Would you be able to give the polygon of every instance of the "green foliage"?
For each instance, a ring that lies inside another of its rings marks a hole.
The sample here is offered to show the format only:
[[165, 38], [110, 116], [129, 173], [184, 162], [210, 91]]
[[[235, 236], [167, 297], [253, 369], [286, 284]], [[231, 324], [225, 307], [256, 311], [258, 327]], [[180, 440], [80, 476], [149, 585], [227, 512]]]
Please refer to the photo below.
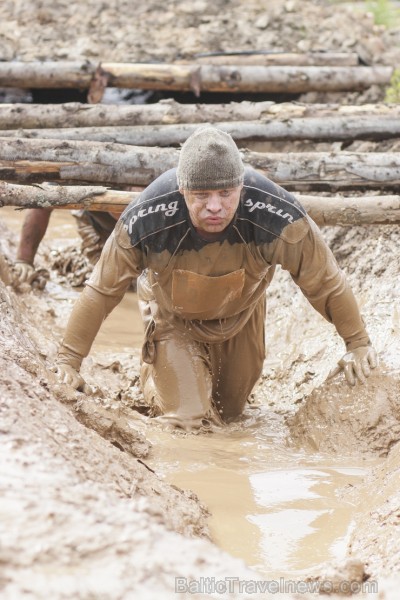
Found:
[[366, 6], [368, 11], [374, 15], [374, 20], [377, 25], [383, 25], [387, 27], [387, 28], [394, 27], [400, 23], [400, 10], [389, 0], [366, 0]]
[[385, 102], [390, 103], [400, 103], [400, 69], [395, 69], [391, 78], [390, 85], [386, 90], [385, 97]]

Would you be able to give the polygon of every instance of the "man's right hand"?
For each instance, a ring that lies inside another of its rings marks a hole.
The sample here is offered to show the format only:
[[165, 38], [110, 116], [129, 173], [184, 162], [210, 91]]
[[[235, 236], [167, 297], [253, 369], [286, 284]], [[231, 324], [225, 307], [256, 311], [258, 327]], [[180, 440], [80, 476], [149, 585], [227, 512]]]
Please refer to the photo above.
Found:
[[93, 392], [92, 388], [88, 385], [76, 369], [69, 365], [64, 363], [55, 364], [54, 371], [58, 376], [61, 383], [64, 383], [69, 385], [76, 390], [88, 395], [92, 394]]

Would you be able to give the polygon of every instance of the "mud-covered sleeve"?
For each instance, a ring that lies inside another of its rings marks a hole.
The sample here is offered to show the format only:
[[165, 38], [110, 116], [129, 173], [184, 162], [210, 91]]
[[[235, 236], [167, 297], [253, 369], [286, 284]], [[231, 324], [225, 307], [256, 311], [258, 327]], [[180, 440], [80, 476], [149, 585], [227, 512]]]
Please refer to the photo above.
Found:
[[273, 264], [280, 264], [284, 269], [289, 271], [294, 281], [314, 308], [326, 319], [335, 325], [337, 331], [345, 342], [347, 350], [352, 350], [358, 347], [370, 344], [370, 340], [366, 331], [356, 300], [343, 272], [339, 267], [330, 249], [324, 240], [318, 227], [310, 218], [306, 217], [307, 222], [304, 235], [294, 241], [290, 240], [290, 235], [285, 239], [280, 239], [274, 244], [275, 248], [270, 259]]
[[143, 269], [141, 253], [137, 248], [123, 248], [118, 241], [114, 232], [108, 238], [101, 255], [85, 288], [75, 304], [69, 319], [62, 344], [59, 350], [57, 362], [68, 364], [79, 371], [83, 357], [87, 356], [103, 321], [118, 304], [134, 279], [140, 274]]
[[95, 266], [93, 271], [86, 285], [99, 292], [107, 296], [122, 297], [128, 289], [132, 281], [138, 277], [144, 268], [141, 251], [136, 248], [126, 248], [121, 245], [119, 238], [118, 230], [115, 230], [109, 237], [105, 244], [99, 260]]

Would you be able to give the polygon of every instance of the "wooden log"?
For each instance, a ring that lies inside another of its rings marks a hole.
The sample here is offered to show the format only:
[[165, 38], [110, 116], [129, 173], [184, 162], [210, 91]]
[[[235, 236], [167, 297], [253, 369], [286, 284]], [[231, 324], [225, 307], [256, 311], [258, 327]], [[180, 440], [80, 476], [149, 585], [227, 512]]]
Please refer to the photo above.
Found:
[[17, 182], [27, 184], [62, 181], [65, 183], [74, 183], [78, 182], [85, 183], [90, 182], [84, 178], [68, 178], [63, 170], [72, 167], [70, 162], [61, 163], [44, 161], [23, 161], [25, 160], [8, 161], [0, 160], [0, 178], [6, 181]]
[[331, 226], [346, 226], [396, 224], [400, 224], [400, 196], [396, 195], [380, 196], [348, 197], [324, 197], [299, 195], [298, 198], [314, 221], [320, 226], [328, 225]]
[[69, 103], [53, 105], [0, 104], [0, 129], [59, 128], [82, 127], [125, 126], [167, 124], [212, 123], [227, 121], [257, 121], [274, 118], [284, 121], [290, 119], [311, 117], [315, 118], [364, 116], [370, 118], [384, 116], [396, 120], [400, 118], [400, 105], [369, 105], [351, 106], [332, 104], [312, 104], [260, 102], [247, 102], [220, 104], [179, 104], [173, 100], [164, 100], [158, 103], [145, 105], [92, 105], [76, 103]]
[[38, 185], [17, 185], [8, 183], [0, 180], [0, 207], [11, 206], [26, 209], [30, 208], [79, 209], [89, 209], [93, 211], [101, 211], [122, 212], [131, 201], [139, 197], [140, 191], [129, 191], [110, 190], [103, 186], [68, 186], [45, 183]]
[[[0, 206], [14, 206], [22, 208], [40, 208], [52, 206], [54, 208], [77, 209], [83, 208], [93, 210], [120, 212], [132, 201], [140, 196], [140, 192], [128, 192], [109, 190], [103, 187], [57, 186], [50, 185], [34, 186], [19, 186], [0, 181]], [[298, 195], [298, 198], [314, 221], [319, 225], [349, 225], [400, 224], [400, 196], [331, 197], [311, 196]]]
[[[383, 196], [343, 197], [328, 197], [299, 195], [297, 197], [313, 220], [320, 226], [378, 225], [389, 224], [400, 225], [400, 196], [393, 195]], [[140, 195], [138, 192], [121, 192], [109, 190], [103, 196], [95, 197], [85, 200], [85, 207], [94, 210], [117, 212], [122, 213], [128, 204]], [[82, 204], [58, 206], [58, 208], [78, 209], [82, 208]]]
[[0, 181], [0, 206], [14, 206], [24, 208], [56, 208], [64, 205], [67, 206], [73, 205], [82, 208], [89, 207], [94, 199], [99, 197], [107, 191], [107, 188], [98, 186], [70, 186], [68, 187], [43, 183], [42, 185], [30, 186], [15, 185]]
[[[225, 122], [215, 123], [215, 126], [231, 134], [239, 146], [251, 141], [283, 141], [307, 139], [317, 141], [370, 140], [380, 140], [400, 137], [400, 118], [393, 120], [393, 116], [381, 115], [376, 117], [362, 114], [358, 116], [333, 116], [280, 119], [278, 114], [277, 118], [264, 119], [263, 121]], [[0, 130], [0, 138], [18, 138], [95, 141], [140, 146], [156, 146], [163, 147], [180, 145], [198, 128], [200, 124], [180, 124], [176, 125], [160, 125], [101, 127], [87, 127], [69, 128]]]
[[[47, 173], [51, 170], [51, 180], [58, 180], [83, 182], [110, 183], [145, 186], [165, 171], [177, 165], [179, 154], [177, 150], [164, 148], [152, 148], [129, 146], [118, 144], [105, 144], [98, 142], [42, 140], [0, 138], [0, 179], [12, 181], [30, 181], [29, 177], [30, 173], [35, 177], [34, 181], [40, 181], [38, 175], [40, 167], [39, 163], [43, 161]], [[55, 163], [53, 170], [50, 163]]]
[[243, 150], [242, 155], [245, 163], [262, 172], [281, 186], [299, 191], [312, 190], [328, 191], [344, 189], [375, 189], [379, 188], [392, 189], [397, 188], [400, 183], [400, 153], [372, 153], [340, 152], [322, 153], [315, 152], [293, 153], [262, 153]]
[[[394, 70], [388, 66], [352, 66], [348, 67], [302, 66], [244, 66], [153, 64], [136, 64], [104, 62], [101, 66], [101, 73], [106, 76], [110, 87], [138, 89], [192, 91], [198, 96], [201, 91], [217, 92], [301, 93], [311, 91], [345, 91], [366, 89], [372, 85], [388, 85]], [[14, 62], [0, 62], [0, 87], [38, 88], [89, 87], [94, 75], [94, 66], [89, 63], [45, 62], [18, 63]]]
[[250, 52], [236, 52], [207, 53], [195, 55], [189, 60], [178, 61], [183, 64], [194, 62], [198, 64], [227, 65], [250, 65], [273, 66], [355, 66], [359, 64], [359, 58], [357, 53], [325, 52], [294, 53], [263, 51], [257, 52], [248, 51]]
[[29, 88], [67, 88], [88, 89], [96, 70], [96, 66], [87, 61], [83, 62], [46, 61], [42, 62], [37, 61], [33, 62], [5, 62], [0, 62], [0, 87], [6, 87]]
[[247, 102], [214, 105], [202, 104], [179, 104], [171, 99], [167, 99], [155, 104], [139, 105], [92, 105], [77, 103], [69, 103], [53, 105], [0, 104], [0, 129], [30, 128], [47, 128], [120, 126], [148, 125], [182, 123], [197, 123], [221, 121], [228, 119], [234, 121], [241, 120], [256, 120], [262, 117], [264, 113], [273, 103], [268, 101], [259, 103]]
[[167, 65], [102, 63], [102, 71], [107, 74], [110, 87], [136, 88], [141, 89], [193, 91], [198, 97], [201, 91], [214, 92], [291, 93], [297, 94], [312, 91], [345, 91], [366, 89], [372, 85], [387, 85], [390, 81], [393, 71], [392, 67], [382, 66], [366, 67], [362, 66], [352, 67], [336, 67], [244, 66], [182, 65]]
[[[179, 150], [170, 148], [140, 147], [98, 142], [41, 140], [0, 138], [0, 178], [9, 181], [22, 181], [21, 174], [33, 173], [38, 177], [40, 161], [44, 161], [46, 169], [50, 170], [49, 163], [58, 163], [54, 168], [54, 178], [66, 181], [79, 181], [146, 186], [159, 175], [178, 164]], [[361, 188], [396, 188], [400, 183], [400, 153], [354, 153], [350, 152], [314, 153], [262, 153], [243, 150], [242, 155], [244, 163], [260, 171], [277, 183], [289, 189], [304, 190], [327, 190]]]

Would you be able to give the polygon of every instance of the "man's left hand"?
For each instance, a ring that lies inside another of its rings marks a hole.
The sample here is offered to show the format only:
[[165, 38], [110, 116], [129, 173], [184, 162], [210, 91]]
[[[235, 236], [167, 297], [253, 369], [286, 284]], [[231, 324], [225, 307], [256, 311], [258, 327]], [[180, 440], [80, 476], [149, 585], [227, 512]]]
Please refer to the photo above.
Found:
[[372, 369], [373, 369], [377, 366], [378, 360], [376, 352], [372, 346], [361, 346], [345, 354], [340, 360], [335, 368], [328, 374], [328, 380], [334, 377], [343, 370], [346, 379], [349, 384], [353, 386], [357, 380], [364, 384]]

